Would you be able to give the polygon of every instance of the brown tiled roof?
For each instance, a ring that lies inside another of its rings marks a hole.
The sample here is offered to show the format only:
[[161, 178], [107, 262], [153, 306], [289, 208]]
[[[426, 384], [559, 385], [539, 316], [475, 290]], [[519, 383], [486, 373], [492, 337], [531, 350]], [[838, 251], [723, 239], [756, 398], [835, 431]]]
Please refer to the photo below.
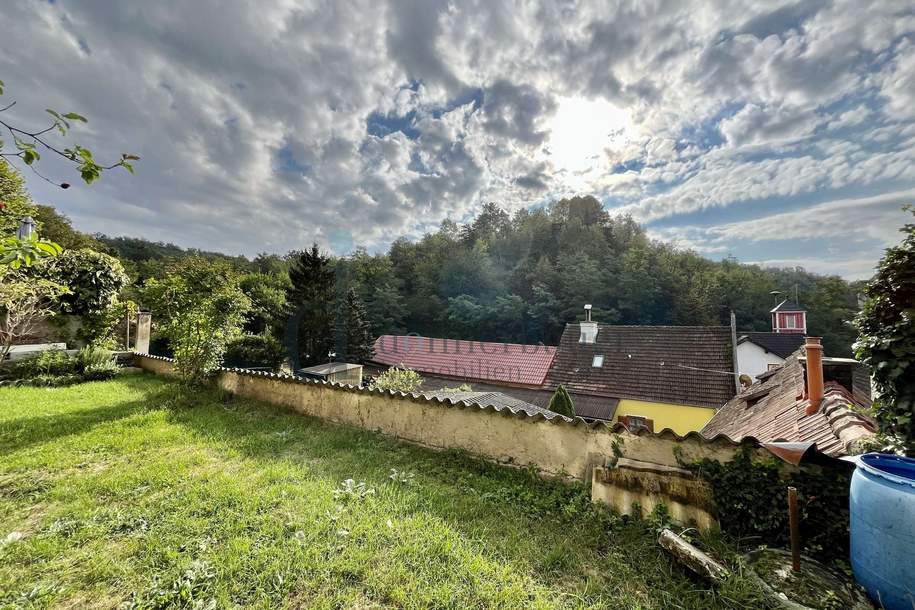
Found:
[[856, 412], [851, 406], [864, 406], [849, 390], [834, 382], [826, 382], [823, 400], [818, 411], [809, 416], [804, 413], [809, 403], [804, 397], [805, 387], [805, 370], [798, 356], [804, 351], [800, 350], [788, 358], [783, 366], [768, 378], [749, 387], [719, 410], [700, 433], [709, 438], [724, 435], [736, 441], [750, 436], [763, 443], [781, 441], [815, 443], [820, 452], [833, 456], [847, 454], [854, 441], [873, 434], [874, 427], [869, 420]]
[[[580, 329], [579, 324], [569, 324], [564, 331], [553, 365], [547, 376], [545, 387], [553, 390], [561, 384], [574, 393], [718, 408], [724, 404], [735, 394], [730, 327], [651, 326], [627, 326], [599, 325], [595, 344], [579, 343]], [[603, 366], [591, 367], [595, 355], [603, 355]]]
[[469, 381], [477, 380], [498, 383], [539, 387], [543, 382], [557, 349], [553, 346], [484, 342], [400, 335], [384, 335], [375, 340], [373, 362], [390, 366], [405, 366], [420, 372]]

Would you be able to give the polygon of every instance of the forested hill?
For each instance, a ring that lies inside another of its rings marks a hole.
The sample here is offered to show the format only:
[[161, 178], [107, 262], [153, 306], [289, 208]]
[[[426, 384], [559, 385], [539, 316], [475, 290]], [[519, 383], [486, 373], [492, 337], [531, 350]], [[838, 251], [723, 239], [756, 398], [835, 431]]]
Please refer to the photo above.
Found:
[[[578, 197], [558, 202], [543, 210], [522, 210], [511, 216], [494, 204], [487, 204], [475, 221], [463, 227], [447, 221], [439, 231], [415, 241], [397, 240], [386, 254], [370, 255], [363, 251], [330, 261], [337, 273], [338, 295], [352, 285], [365, 303], [374, 334], [412, 332], [428, 336], [556, 344], [565, 324], [581, 318], [583, 304], [592, 303], [596, 321], [618, 324], [687, 325], [728, 324], [730, 309], [736, 312], [739, 330], [769, 330], [774, 289], [793, 295], [796, 285], [800, 301], [808, 310], [809, 333], [823, 336], [828, 355], [849, 355], [854, 332], [847, 323], [857, 309], [858, 286], [835, 276], [821, 276], [798, 269], [769, 269], [728, 260], [714, 262], [686, 250], [648, 239], [643, 229], [629, 218], [611, 218], [593, 197]], [[255, 275], [246, 284], [257, 287], [256, 275], [263, 273], [274, 299], [265, 309], [276, 308], [277, 289], [284, 283], [286, 258], [264, 254], [252, 260], [184, 249], [140, 239], [96, 237], [124, 260], [136, 280], [154, 276], [168, 259], [195, 254], [230, 263], [242, 273]]]

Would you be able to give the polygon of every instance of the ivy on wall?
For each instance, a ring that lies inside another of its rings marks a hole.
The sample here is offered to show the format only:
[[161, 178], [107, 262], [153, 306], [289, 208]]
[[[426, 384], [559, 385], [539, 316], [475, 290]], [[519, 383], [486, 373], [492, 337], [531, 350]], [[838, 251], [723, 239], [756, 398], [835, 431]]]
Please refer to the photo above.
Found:
[[721, 529], [732, 536], [762, 545], [786, 547], [790, 545], [787, 502], [787, 489], [790, 485], [798, 490], [801, 535], [804, 552], [816, 558], [827, 560], [847, 560], [849, 544], [849, 491], [851, 468], [806, 465], [799, 469], [791, 469], [775, 458], [754, 461], [751, 450], [745, 448], [730, 461], [722, 463], [716, 460], [705, 459], [683, 465], [711, 484]]

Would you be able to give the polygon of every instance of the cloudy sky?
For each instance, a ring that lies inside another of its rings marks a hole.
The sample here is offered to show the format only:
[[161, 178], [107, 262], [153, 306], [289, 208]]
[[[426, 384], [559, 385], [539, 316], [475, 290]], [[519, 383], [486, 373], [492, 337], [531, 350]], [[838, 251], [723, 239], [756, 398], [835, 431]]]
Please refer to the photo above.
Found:
[[[488, 200], [514, 210], [574, 194], [595, 194], [611, 212], [631, 213], [654, 235], [717, 258], [733, 254], [743, 261], [792, 266], [854, 278], [869, 276], [883, 248], [898, 241], [904, 203], [915, 202], [915, 6], [910, 2], [631, 2], [364, 1], [308, 3], [294, 0], [151, 2], [13, 0], [5, 3], [0, 28], [0, 80], [6, 81], [5, 101], [19, 101], [4, 117], [37, 126], [45, 107], [80, 112], [91, 120], [73, 136], [105, 160], [126, 151], [143, 156], [135, 175], [113, 171], [97, 184], [62, 191], [26, 172], [34, 197], [62, 209], [82, 230], [138, 236], [231, 253], [284, 252], [315, 240], [341, 255], [359, 244], [377, 252], [401, 235], [416, 237], [448, 218], [465, 222]], [[73, 181], [70, 169], [46, 163], [43, 172]]]

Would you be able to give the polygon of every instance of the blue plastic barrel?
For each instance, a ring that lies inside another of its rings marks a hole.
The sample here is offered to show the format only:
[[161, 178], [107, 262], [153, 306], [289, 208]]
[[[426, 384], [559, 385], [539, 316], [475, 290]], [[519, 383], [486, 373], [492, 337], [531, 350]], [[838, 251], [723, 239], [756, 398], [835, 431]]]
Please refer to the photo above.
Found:
[[857, 581], [862, 584], [876, 603], [888, 610], [912, 610], [915, 606], [915, 459], [884, 454], [870, 453], [856, 459], [857, 467], [851, 480], [850, 501], [850, 544], [852, 568]]

